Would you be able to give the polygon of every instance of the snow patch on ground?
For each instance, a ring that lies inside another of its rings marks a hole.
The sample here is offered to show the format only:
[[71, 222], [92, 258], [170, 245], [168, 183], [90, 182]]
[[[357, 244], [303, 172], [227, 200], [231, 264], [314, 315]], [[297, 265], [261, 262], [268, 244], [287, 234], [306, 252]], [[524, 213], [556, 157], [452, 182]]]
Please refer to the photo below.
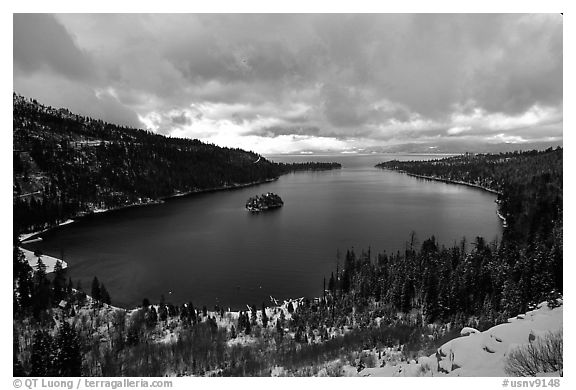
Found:
[[[60, 261], [62, 265], [62, 268], [67, 268], [67, 263], [57, 258], [46, 255], [41, 255], [40, 258], [46, 267], [46, 273], [54, 272], [54, 269], [57, 262]], [[37, 270], [38, 258], [33, 252], [23, 248], [20, 248], [24, 255], [28, 263], [35, 271]]]
[[[49, 228], [44, 230], [28, 233], [20, 234], [19, 238], [20, 242], [24, 243], [25, 242], [27, 241], [32, 242], [37, 240], [38, 239], [30, 240], [28, 239], [32, 237], [46, 232], [51, 229]], [[62, 226], [75, 222], [73, 219], [69, 219], [59, 224], [58, 225], [58, 226]]]
[[504, 370], [506, 359], [510, 351], [521, 345], [526, 345], [533, 336], [542, 336], [549, 332], [554, 332], [563, 329], [563, 306], [551, 308], [544, 301], [535, 309], [517, 317], [509, 319], [507, 323], [495, 326], [483, 332], [479, 332], [472, 328], [463, 328], [462, 333], [467, 335], [456, 338], [444, 344], [432, 356], [419, 358], [417, 362], [403, 362], [399, 364], [387, 364], [383, 367], [367, 368], [358, 372], [357, 376], [464, 376], [469, 377], [492, 376], [507, 376]]

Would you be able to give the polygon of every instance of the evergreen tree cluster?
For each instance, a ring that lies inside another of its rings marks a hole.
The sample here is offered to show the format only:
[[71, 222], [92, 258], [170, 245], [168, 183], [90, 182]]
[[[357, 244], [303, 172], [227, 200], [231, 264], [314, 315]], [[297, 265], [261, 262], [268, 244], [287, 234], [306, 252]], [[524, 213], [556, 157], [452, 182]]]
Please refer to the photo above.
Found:
[[498, 199], [501, 211], [508, 222], [501, 242], [487, 243], [481, 236], [470, 242], [471, 250], [467, 250], [466, 239], [450, 248], [440, 247], [434, 237], [426, 239], [419, 248], [412, 234], [404, 252], [390, 255], [381, 252], [374, 260], [369, 251], [358, 256], [352, 251], [347, 252], [343, 269], [331, 275], [328, 284], [329, 296], [322, 301], [331, 303], [315, 307], [317, 312], [324, 307], [325, 312], [320, 316], [325, 324], [333, 326], [335, 321], [330, 321], [330, 310], [342, 313], [355, 309], [358, 315], [371, 302], [394, 312], [410, 313], [416, 310], [421, 316], [424, 323], [437, 321], [462, 323], [462, 319], [474, 316], [483, 320], [485, 326], [500, 322], [544, 300], [557, 298], [563, 290], [562, 179], [562, 148], [541, 151], [519, 152], [492, 155], [466, 155], [431, 161], [386, 162], [377, 166], [417, 175], [479, 185], [499, 192]]
[[563, 149], [558, 147], [554, 149], [550, 148], [544, 151], [520, 151], [496, 154], [469, 154], [441, 159], [422, 161], [391, 161], [380, 163], [377, 167], [438, 179], [473, 184], [498, 192], [499, 212], [505, 217], [507, 224], [503, 238], [526, 243], [535, 240], [547, 240], [549, 245], [553, 239], [552, 235], [557, 222], [562, 220], [563, 198], [562, 164], [563, 160]]
[[15, 315], [24, 316], [31, 314], [34, 319], [41, 322], [46, 320], [47, 316], [47, 311], [56, 306], [62, 301], [71, 302], [82, 302], [86, 295], [80, 291], [74, 291], [71, 278], [66, 279], [66, 271], [58, 261], [54, 268], [54, 272], [48, 276], [46, 272], [46, 267], [39, 257], [35, 270], [31, 267], [20, 249], [14, 245], [13, 254], [13, 310]]
[[285, 173], [303, 170], [318, 170], [340, 168], [337, 163], [308, 163], [276, 164], [254, 153], [238, 149], [220, 147], [195, 140], [167, 137], [147, 131], [119, 126], [71, 113], [67, 110], [43, 106], [34, 100], [13, 94], [14, 229], [18, 232], [40, 230], [70, 218], [99, 209], [106, 209], [153, 202], [176, 194], [230, 187], [273, 179]]
[[383, 168], [406, 172], [415, 175], [478, 185], [498, 192], [499, 209], [508, 222], [501, 241], [488, 243], [480, 236], [468, 243], [464, 237], [461, 242], [450, 247], [440, 246], [433, 236], [418, 244], [415, 232], [410, 236], [404, 251], [391, 254], [380, 253], [373, 256], [369, 250], [357, 255], [353, 250], [346, 253], [343, 266], [331, 274], [323, 298], [313, 303], [306, 299], [293, 314], [290, 328], [302, 338], [306, 330], [315, 330], [323, 334], [326, 328], [332, 329], [352, 324], [369, 327], [376, 317], [386, 318], [389, 323], [398, 326], [397, 313], [403, 313], [402, 322], [407, 324], [450, 323], [460, 326], [472, 326], [485, 329], [531, 308], [545, 300], [553, 303], [563, 293], [562, 177], [562, 148], [540, 151], [518, 152], [495, 155], [467, 155], [429, 161], [391, 161], [377, 165]]
[[104, 284], [99, 282], [99, 280], [95, 276], [92, 283], [91, 292], [91, 297], [98, 302], [103, 303], [110, 305], [111, 303], [111, 298]]
[[[38, 377], [61, 377], [80, 376], [82, 372], [82, 365], [81, 348], [79, 336], [75, 329], [65, 320], [60, 327], [55, 337], [45, 330], [38, 330], [34, 333], [31, 351], [29, 376]], [[24, 377], [27, 372], [20, 371], [19, 374]]]
[[[50, 310], [59, 305], [63, 300], [68, 308], [72, 303], [81, 304], [86, 300], [86, 294], [82, 291], [82, 287], [77, 285], [75, 289], [71, 278], [66, 279], [67, 272], [62, 266], [61, 262], [57, 262], [52, 273], [48, 275], [46, 271], [46, 267], [39, 256], [35, 270], [31, 267], [20, 249], [15, 245], [13, 251], [13, 311], [15, 316], [24, 317], [30, 315], [41, 324], [48, 320]], [[111, 298], [104, 285], [95, 277], [92, 286], [92, 295], [97, 302], [111, 304]]]

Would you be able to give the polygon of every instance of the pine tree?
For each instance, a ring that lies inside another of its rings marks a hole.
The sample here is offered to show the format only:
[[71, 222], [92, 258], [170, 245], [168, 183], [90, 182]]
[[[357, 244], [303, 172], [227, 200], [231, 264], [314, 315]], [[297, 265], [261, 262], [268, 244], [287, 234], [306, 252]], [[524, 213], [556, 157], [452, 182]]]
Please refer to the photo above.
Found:
[[156, 309], [152, 305], [148, 311], [147, 310], [146, 317], [146, 324], [149, 328], [153, 328], [156, 326], [158, 318]]
[[[166, 306], [161, 304], [159, 307], [158, 312], [159, 320], [164, 322], [167, 321], [168, 315], [168, 311]], [[188, 311], [188, 308], [184, 306], [181, 311], [181, 318], [190, 318]]]
[[243, 331], [245, 327], [244, 320], [245, 320], [244, 313], [241, 311], [240, 310], [237, 324], [238, 328], [239, 333], [240, 332]]
[[331, 276], [329, 280], [328, 288], [329, 292], [330, 290], [332, 294], [334, 294], [335, 288], [335, 283], [334, 274], [332, 271]]
[[97, 301], [101, 301], [101, 294], [100, 283], [97, 277], [94, 277], [93, 282], [92, 280], [91, 294], [92, 298]]
[[13, 327], [13, 376], [18, 377], [22, 377], [27, 375], [18, 356], [20, 351], [19, 335], [15, 325]]
[[25, 310], [29, 309], [33, 305], [34, 284], [33, 275], [33, 271], [19, 247], [15, 245], [13, 249], [13, 264], [14, 286], [14, 297], [15, 305], [14, 310], [17, 311], [20, 309]]
[[283, 340], [284, 334], [284, 330], [280, 320], [277, 320], [276, 323], [276, 343], [279, 347], [281, 345]]
[[51, 306], [52, 298], [52, 291], [50, 288], [50, 283], [46, 275], [46, 268], [41, 259], [39, 259], [37, 265], [37, 269], [34, 275], [34, 290], [32, 298], [33, 302], [33, 312], [34, 316], [38, 319], [41, 312], [47, 309]]
[[262, 324], [264, 328], [266, 328], [268, 323], [268, 318], [266, 312], [266, 307], [263, 301], [262, 306]]
[[102, 283], [100, 286], [100, 291], [101, 301], [106, 304], [110, 305], [111, 303], [111, 298], [104, 284]]
[[61, 324], [56, 340], [57, 353], [56, 358], [56, 366], [57, 376], [67, 377], [74, 376], [74, 377], [81, 376], [82, 359], [81, 357], [79, 336], [74, 328], [65, 321]]
[[126, 344], [129, 346], [135, 346], [139, 344], [139, 340], [140, 338], [138, 329], [134, 326], [131, 326], [128, 330], [126, 340]]
[[251, 331], [251, 327], [249, 318], [248, 317], [248, 313], [246, 313], [245, 316], [244, 322], [245, 326], [245, 330], [244, 331], [245, 335], [250, 335]]
[[197, 314], [193, 304], [191, 301], [188, 305], [189, 315], [192, 322], [192, 323], [196, 323], [197, 319]]
[[296, 334], [295, 332], [295, 337], [294, 339], [296, 343], [300, 343], [304, 340], [302, 338], [304, 330], [301, 324], [297, 329]]
[[68, 282], [66, 288], [66, 293], [69, 298], [72, 294], [73, 290], [73, 283], [71, 278], [69, 276]]
[[36, 377], [56, 376], [57, 374], [56, 370], [54, 366], [55, 360], [55, 349], [53, 340], [49, 333], [43, 330], [39, 330], [34, 333], [31, 353], [30, 362], [30, 375]]
[[251, 307], [250, 321], [252, 326], [255, 326], [256, 324], [257, 315], [256, 311], [256, 307], [257, 306], [253, 305]]
[[66, 292], [65, 288], [66, 282], [65, 276], [66, 272], [62, 265], [62, 261], [57, 261], [54, 268], [54, 278], [52, 282], [54, 299], [57, 304], [62, 300], [66, 298]]

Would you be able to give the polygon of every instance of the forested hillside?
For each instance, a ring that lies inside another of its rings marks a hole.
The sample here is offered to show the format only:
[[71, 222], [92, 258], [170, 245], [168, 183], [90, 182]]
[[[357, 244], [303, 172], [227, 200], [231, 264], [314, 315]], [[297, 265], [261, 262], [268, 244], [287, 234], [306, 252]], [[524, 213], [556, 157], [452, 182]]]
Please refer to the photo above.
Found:
[[13, 105], [14, 227], [16, 231], [30, 231], [39, 230], [86, 212], [154, 202], [162, 198], [181, 193], [230, 187], [273, 179], [284, 173], [300, 170], [334, 169], [341, 166], [335, 163], [277, 164], [254, 153], [238, 149], [224, 148], [189, 139], [170, 138], [147, 131], [128, 128], [73, 114], [67, 110], [43, 106], [34, 100], [14, 94]]
[[562, 170], [563, 148], [554, 148], [543, 151], [532, 151], [495, 154], [468, 154], [442, 159], [427, 161], [389, 161], [377, 165], [378, 167], [400, 171], [411, 174], [473, 184], [499, 192], [500, 211], [507, 221], [506, 238], [528, 242], [548, 237], [553, 229], [554, 223], [562, 220]]
[[[343, 375], [347, 366], [361, 374], [365, 370], [437, 354], [438, 363], [448, 360], [440, 347], [458, 335], [463, 326], [486, 330], [546, 301], [551, 311], [562, 303], [563, 250], [562, 199], [562, 148], [551, 150], [488, 155], [467, 155], [439, 160], [383, 163], [380, 167], [432, 178], [473, 184], [497, 191], [500, 210], [508, 222], [501, 242], [488, 242], [483, 238], [464, 239], [449, 247], [440, 246], [434, 237], [408, 236], [404, 250], [394, 253], [349, 250], [338, 262], [336, 269], [322, 281], [324, 293], [319, 297], [309, 297], [282, 303], [251, 302], [247, 311], [229, 312], [208, 302], [175, 302], [143, 300], [141, 307], [125, 310], [108, 305], [115, 300], [96, 277], [90, 290], [73, 282], [60, 266], [48, 277], [41, 263], [34, 271], [20, 252], [16, 234], [13, 256], [14, 281], [13, 285], [14, 331], [13, 358], [15, 375], [49, 376], [68, 375], [108, 376], [219, 375]], [[197, 141], [166, 138], [139, 130], [125, 129], [45, 107], [16, 96], [14, 101], [15, 173], [15, 223], [24, 229], [36, 229], [89, 210], [150, 201], [180, 192], [269, 179], [283, 173], [303, 169], [337, 169], [337, 164], [274, 164], [253, 153], [207, 145]]]
[[442, 255], [432, 240], [425, 241], [419, 253], [426, 258], [415, 264], [425, 265], [424, 269], [414, 268], [414, 276], [418, 284], [433, 280], [430, 303], [439, 302], [434, 311], [445, 312], [446, 308], [454, 309], [454, 304], [446, 305], [444, 293], [440, 289], [448, 283], [452, 289], [463, 289], [457, 296], [457, 302], [470, 302], [456, 312], [471, 313], [502, 313], [506, 315], [527, 310], [531, 304], [561, 293], [563, 288], [562, 193], [562, 148], [539, 151], [519, 152], [491, 155], [466, 155], [431, 161], [391, 161], [379, 164], [378, 167], [396, 170], [419, 176], [473, 184], [497, 191], [500, 211], [507, 221], [501, 243], [488, 244], [480, 236], [474, 241], [471, 253], [458, 260], [456, 253], [464, 251], [453, 248]]

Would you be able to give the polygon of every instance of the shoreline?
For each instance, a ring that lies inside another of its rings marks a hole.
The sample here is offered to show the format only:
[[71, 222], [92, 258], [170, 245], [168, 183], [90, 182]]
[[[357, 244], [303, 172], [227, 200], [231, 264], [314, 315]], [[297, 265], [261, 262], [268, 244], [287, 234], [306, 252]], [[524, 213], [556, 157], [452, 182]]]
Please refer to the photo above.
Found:
[[[405, 174], [409, 176], [421, 179], [435, 181], [443, 182], [449, 184], [453, 184], [462, 185], [470, 187], [479, 189], [497, 195], [502, 195], [502, 193], [498, 191], [476, 184], [467, 182], [441, 178], [439, 177], [422, 175], [410, 173], [403, 170], [397, 170], [379, 167], [379, 168], [391, 171]], [[503, 229], [507, 227], [507, 222], [505, 217], [501, 213], [499, 207], [499, 202], [500, 201], [496, 200], [497, 205], [496, 213], [498, 217], [502, 222]]]
[[122, 210], [135, 207], [142, 207], [161, 204], [168, 200], [172, 199], [185, 197], [196, 194], [234, 190], [277, 181], [279, 177], [258, 181], [239, 184], [236, 183], [229, 185], [205, 189], [201, 189], [185, 192], [177, 193], [159, 198], [159, 199], [140, 203], [136, 203], [104, 209], [97, 208], [88, 212], [81, 212], [65, 221], [39, 231], [20, 234], [19, 238], [20, 244], [27, 244], [32, 242], [38, 240], [38, 235], [45, 233], [49, 231], [75, 222], [79, 219], [95, 215], [109, 212]]
[[502, 195], [502, 193], [498, 191], [476, 184], [467, 182], [448, 179], [432, 176], [428, 176], [415, 174], [404, 171], [395, 171], [404, 173], [409, 176], [428, 180], [444, 182], [444, 183], [464, 185], [470, 187], [476, 188], [498, 195]]
[[192, 191], [176, 193], [174, 194], [159, 198], [160, 201], [170, 200], [170, 199], [186, 197], [192, 195], [204, 193], [218, 192], [223, 191], [230, 191], [243, 188], [269, 183], [276, 181], [280, 178], [278, 177], [263, 180], [240, 184], [236, 183], [230, 184], [232, 185], [227, 185], [205, 189], [192, 190]]
[[[24, 254], [31, 267], [36, 270], [37, 258], [32, 251], [22, 246], [43, 240], [39, 236], [47, 232], [75, 222], [80, 219], [98, 214], [122, 210], [134, 207], [141, 207], [161, 204], [170, 199], [180, 198], [196, 194], [224, 191], [239, 189], [277, 181], [280, 177], [275, 177], [269, 179], [241, 184], [235, 183], [223, 186], [178, 193], [147, 202], [137, 203], [106, 209], [96, 209], [89, 212], [82, 212], [56, 225], [48, 227], [40, 231], [20, 234], [18, 247]], [[67, 268], [68, 264], [64, 260], [51, 256], [43, 254], [41, 257], [46, 267], [46, 272], [49, 273], [53, 272], [56, 262], [60, 260], [63, 268]]]
[[46, 268], [46, 274], [54, 272], [54, 269], [57, 262], [61, 263], [63, 269], [68, 268], [68, 264], [63, 260], [49, 255], [43, 254], [39, 257], [35, 256], [34, 252], [24, 248], [20, 247], [19, 248], [24, 255], [26, 260], [30, 266], [35, 271], [37, 271], [37, 262], [39, 258], [41, 259]]
[[[19, 247], [25, 254], [28, 260], [29, 255], [37, 259], [33, 254], [33, 252], [22, 247], [21, 244], [30, 244], [36, 241], [42, 241], [39, 235], [62, 226], [70, 224], [81, 218], [107, 212], [116, 211], [133, 207], [138, 207], [147, 206], [155, 204], [161, 204], [171, 199], [181, 198], [197, 194], [214, 192], [227, 191], [244, 188], [277, 181], [279, 177], [259, 181], [240, 184], [233, 184], [224, 186], [178, 193], [160, 198], [151, 202], [131, 204], [124, 206], [107, 209], [96, 209], [95, 211], [76, 216], [55, 226], [50, 227], [38, 232], [22, 234]], [[381, 168], [421, 179], [442, 182], [450, 184], [457, 184], [475, 188], [495, 194], [500, 196], [500, 192], [476, 184], [430, 176], [414, 174], [404, 171], [385, 168]], [[42, 260], [47, 266], [47, 273], [53, 272], [53, 264], [51, 269], [43, 258], [51, 259], [54, 263], [59, 260], [62, 264], [63, 268], [67, 268], [67, 263], [61, 259], [46, 255], [42, 255]], [[501, 214], [498, 206], [496, 212], [497, 216], [501, 219], [503, 228], [507, 227], [506, 218]], [[284, 300], [284, 305], [288, 303], [302, 300], [304, 298]], [[118, 306], [125, 310], [133, 310], [134, 308], [125, 307]], [[235, 312], [232, 308], [228, 306], [228, 312]], [[35, 269], [35, 262], [33, 266], [29, 261], [30, 265]], [[270, 297], [272, 302], [274, 298]]]

